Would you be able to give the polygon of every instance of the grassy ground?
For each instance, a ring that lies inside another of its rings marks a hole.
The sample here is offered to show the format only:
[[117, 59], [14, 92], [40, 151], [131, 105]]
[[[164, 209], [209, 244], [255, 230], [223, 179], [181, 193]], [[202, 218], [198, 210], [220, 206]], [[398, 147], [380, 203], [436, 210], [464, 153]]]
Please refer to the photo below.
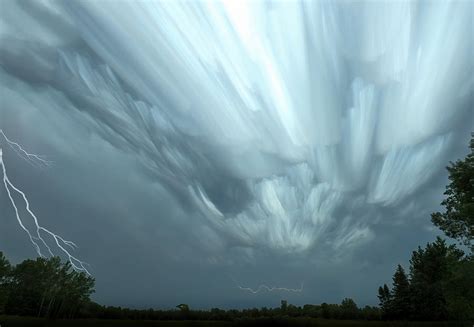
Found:
[[[232, 322], [208, 321], [148, 321], [116, 320], [65, 320], [49, 321], [44, 319], [7, 316], [0, 316], [0, 327], [7, 327], [86, 327], [90, 326], [95, 327], [186, 327], [202, 327], [206, 326], [215, 327], [231, 327], [235, 325]], [[384, 326], [395, 327], [455, 327], [459, 326], [472, 327], [474, 323], [436, 322], [400, 322], [360, 321], [350, 321], [314, 319], [303, 318], [301, 319], [292, 319], [281, 324], [273, 324], [277, 326], [325, 327], [347, 327], [351, 326], [360, 327], [380, 327]], [[268, 324], [255, 321], [243, 321], [236, 326], [265, 326]]]
[[202, 327], [206, 326], [215, 327], [231, 327], [232, 323], [228, 322], [212, 321], [145, 321], [123, 320], [103, 320], [89, 319], [67, 320], [62, 320], [50, 321], [45, 319], [37, 318], [7, 316], [0, 316], [0, 323], [1, 327], [50, 327], [48, 326], [57, 327], [86, 327], [90, 326], [95, 327], [157, 327]]

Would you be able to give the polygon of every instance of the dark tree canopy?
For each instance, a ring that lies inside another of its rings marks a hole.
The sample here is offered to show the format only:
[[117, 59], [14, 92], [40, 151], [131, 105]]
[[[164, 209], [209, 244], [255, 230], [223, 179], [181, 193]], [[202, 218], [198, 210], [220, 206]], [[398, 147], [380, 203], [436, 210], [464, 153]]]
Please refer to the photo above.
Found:
[[357, 305], [353, 299], [349, 298], [344, 298], [342, 301], [340, 306], [342, 315], [341, 316], [346, 319], [350, 319], [357, 316], [359, 310]]
[[389, 318], [391, 311], [392, 294], [391, 293], [389, 288], [386, 283], [385, 285], [379, 287], [378, 292], [379, 303], [380, 307], [382, 310], [384, 318]]
[[438, 212], [432, 214], [432, 222], [447, 234], [447, 236], [454, 238], [466, 245], [473, 251], [474, 249], [474, 134], [472, 134], [470, 145], [470, 152], [465, 159], [450, 163], [447, 169], [449, 173], [449, 182], [444, 193], [447, 198], [440, 203], [445, 207], [446, 211], [442, 213]]
[[393, 278], [393, 289], [391, 290], [386, 284], [378, 290], [383, 319], [413, 319], [417, 320], [474, 319], [474, 254], [474, 191], [474, 134], [472, 134], [470, 145], [470, 153], [462, 160], [451, 162], [447, 169], [449, 173], [449, 182], [445, 192], [446, 198], [441, 203], [446, 209], [444, 213], [437, 212], [432, 214], [432, 222], [449, 236], [457, 240], [471, 249], [471, 255], [466, 255], [454, 245], [447, 245], [446, 241], [438, 237], [434, 242], [427, 244], [425, 248], [418, 247], [411, 255], [409, 277], [399, 264]]
[[434, 242], [427, 244], [425, 248], [420, 247], [412, 253], [410, 264], [410, 272], [408, 277], [399, 264], [393, 277], [393, 286], [391, 290], [386, 284], [378, 289], [383, 318], [388, 319], [440, 320], [453, 319], [459, 320], [474, 319], [474, 270], [474, 258], [467, 256], [453, 245], [447, 245], [445, 240], [438, 237]]
[[435, 242], [427, 244], [426, 248], [419, 247], [417, 251], [413, 251], [412, 257], [410, 261], [411, 297], [413, 313], [414, 318], [419, 319], [428, 319], [441, 320], [449, 318], [449, 314], [446, 299], [447, 284], [452, 277], [453, 269], [457, 263], [462, 262], [463, 253], [453, 245], [448, 246], [445, 241], [438, 237]]
[[0, 252], [0, 314], [3, 314], [5, 311], [5, 307], [8, 297], [9, 292], [8, 291], [8, 285], [10, 277], [11, 271], [11, 266], [9, 262], [3, 254], [3, 252]]
[[68, 318], [76, 316], [81, 309], [90, 301], [90, 296], [94, 291], [94, 279], [82, 272], [73, 271], [70, 263], [61, 263], [60, 257], [48, 258], [38, 258], [34, 260], [26, 260], [15, 266], [11, 266], [0, 251], [0, 313], [19, 315], [56, 317]]
[[393, 277], [393, 297], [391, 305], [391, 310], [394, 318], [403, 319], [406, 313], [410, 313], [411, 309], [410, 294], [410, 284], [407, 276], [402, 266], [398, 265], [395, 273]]

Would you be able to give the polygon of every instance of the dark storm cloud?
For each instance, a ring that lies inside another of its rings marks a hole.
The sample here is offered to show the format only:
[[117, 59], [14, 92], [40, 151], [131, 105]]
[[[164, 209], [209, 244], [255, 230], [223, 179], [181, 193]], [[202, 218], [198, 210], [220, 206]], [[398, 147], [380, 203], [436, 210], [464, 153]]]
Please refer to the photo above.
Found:
[[[281, 296], [295, 303], [335, 301], [349, 295], [362, 303], [375, 303], [375, 289], [399, 262], [406, 262], [409, 251], [437, 234], [429, 225], [429, 213], [437, 209], [446, 180], [445, 164], [463, 155], [473, 123], [472, 37], [470, 4], [438, 4], [423, 12], [423, 3], [379, 5], [279, 4], [247, 7], [204, 3], [148, 6], [146, 2], [26, 2], [5, 4], [0, 38], [1, 89], [0, 128], [32, 152], [46, 154], [55, 164], [39, 171], [5, 148], [4, 158], [12, 180], [28, 194], [41, 223], [81, 246], [77, 254], [90, 264], [97, 281], [97, 299], [106, 303], [136, 306], [171, 306], [185, 301], [194, 306], [234, 306], [277, 305]], [[1, 248], [16, 260], [35, 254], [17, 225], [4, 190], [0, 191]], [[303, 293], [265, 293], [254, 295], [238, 289], [239, 285], [256, 288], [260, 283], [297, 289], [304, 282]]]

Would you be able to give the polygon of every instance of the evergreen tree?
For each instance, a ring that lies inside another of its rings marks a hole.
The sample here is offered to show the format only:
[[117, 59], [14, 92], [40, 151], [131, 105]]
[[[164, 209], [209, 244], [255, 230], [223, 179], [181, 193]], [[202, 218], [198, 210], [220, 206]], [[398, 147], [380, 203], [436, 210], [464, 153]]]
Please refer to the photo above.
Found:
[[380, 302], [380, 306], [382, 310], [382, 317], [385, 319], [389, 319], [391, 316], [391, 304], [392, 300], [391, 293], [389, 288], [385, 283], [384, 285], [379, 287], [378, 292], [379, 293], [378, 297]]
[[395, 273], [393, 277], [392, 301], [391, 304], [391, 311], [393, 318], [398, 319], [408, 319], [410, 315], [411, 306], [410, 291], [410, 284], [407, 276], [402, 266], [398, 265]]
[[446, 281], [450, 279], [453, 265], [461, 259], [463, 255], [462, 251], [456, 249], [454, 245], [447, 246], [445, 241], [438, 237], [435, 242], [427, 244], [425, 249], [419, 247], [418, 250], [413, 252], [410, 262], [410, 273], [411, 281], [410, 290], [413, 309], [413, 318], [417, 319], [432, 320], [440, 320], [447, 319], [449, 315], [448, 310], [445, 293], [445, 289]]

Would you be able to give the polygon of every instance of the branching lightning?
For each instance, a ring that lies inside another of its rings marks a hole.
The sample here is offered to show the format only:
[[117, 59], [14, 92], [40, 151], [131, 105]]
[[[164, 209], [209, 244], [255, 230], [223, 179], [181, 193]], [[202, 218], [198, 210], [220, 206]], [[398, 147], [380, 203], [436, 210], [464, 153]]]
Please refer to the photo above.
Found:
[[52, 163], [51, 162], [47, 160], [42, 156], [35, 154], [33, 154], [29, 153], [22, 148], [19, 144], [10, 140], [3, 131], [4, 130], [0, 129], [0, 134], [5, 140], [12, 150], [14, 150], [20, 157], [24, 159], [29, 163], [33, 165], [37, 165], [48, 166]]
[[[12, 205], [18, 222], [21, 228], [25, 231], [39, 256], [45, 257], [41, 250], [41, 245], [45, 247], [49, 255], [54, 256], [53, 251], [44, 238], [43, 235], [48, 235], [53, 239], [55, 244], [68, 259], [75, 270], [79, 271], [83, 271], [90, 274], [85, 266], [86, 264], [71, 254], [67, 248], [76, 249], [77, 245], [70, 241], [64, 239], [60, 236], [41, 226], [37, 217], [31, 209], [28, 199], [25, 193], [16, 187], [9, 179], [5, 163], [3, 159], [3, 150], [0, 145], [0, 164], [3, 175], [3, 183], [9, 199]], [[49, 166], [50, 162], [38, 155], [29, 153], [25, 150], [19, 144], [8, 139], [4, 132], [0, 128], [0, 133], [11, 148], [22, 158], [29, 162], [30, 164], [37, 165]], [[13, 196], [13, 191], [20, 195], [24, 202], [26, 210], [33, 220], [35, 228], [35, 231], [30, 231], [25, 225], [20, 214], [17, 204]]]
[[290, 288], [278, 287], [274, 287], [276, 286], [270, 287], [268, 286], [263, 284], [259, 286], [255, 289], [253, 289], [249, 287], [244, 287], [237, 285], [240, 290], [249, 292], [253, 294], [256, 294], [261, 292], [262, 291], [272, 292], [277, 291], [283, 291], [287, 292], [302, 293], [304, 284], [302, 282], [300, 288], [294, 289]]

